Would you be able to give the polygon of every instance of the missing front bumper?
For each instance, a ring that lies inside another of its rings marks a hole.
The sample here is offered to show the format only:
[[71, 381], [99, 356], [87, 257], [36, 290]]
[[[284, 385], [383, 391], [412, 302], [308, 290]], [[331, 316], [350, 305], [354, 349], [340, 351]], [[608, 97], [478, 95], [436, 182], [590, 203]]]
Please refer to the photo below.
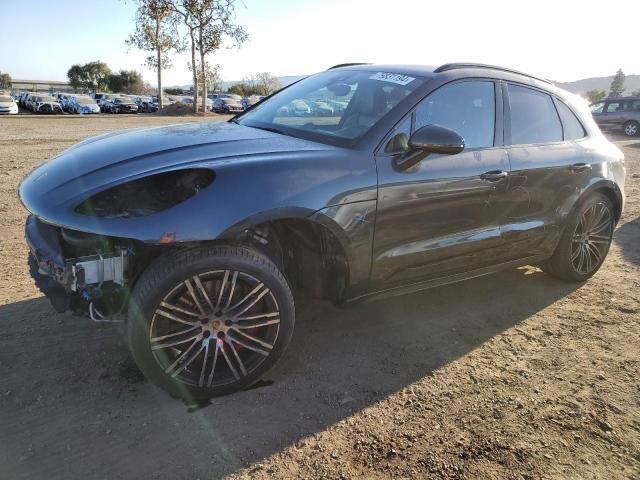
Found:
[[30, 271], [38, 287], [50, 300], [55, 310], [61, 312], [101, 298], [103, 288], [113, 289], [125, 285], [128, 262], [128, 250], [117, 247], [112, 251], [106, 252], [96, 251], [94, 255], [66, 256], [63, 246], [63, 240], [60, 228], [44, 223], [31, 214], [27, 220], [25, 228], [25, 237], [30, 250]]

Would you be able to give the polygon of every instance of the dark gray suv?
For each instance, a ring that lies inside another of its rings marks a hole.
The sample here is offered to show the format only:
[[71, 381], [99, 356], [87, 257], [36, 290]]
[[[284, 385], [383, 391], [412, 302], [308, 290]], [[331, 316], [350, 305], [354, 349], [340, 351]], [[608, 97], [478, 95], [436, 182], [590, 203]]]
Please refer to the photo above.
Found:
[[640, 98], [634, 97], [628, 97], [626, 98], [612, 98], [597, 102], [590, 105], [593, 117], [601, 129], [616, 130], [622, 129], [625, 135], [632, 137], [640, 135]]
[[149, 379], [172, 394], [196, 400], [244, 389], [258, 381], [281, 358], [294, 332], [296, 294], [342, 302], [407, 293], [524, 265], [539, 265], [550, 274], [568, 281], [585, 281], [602, 266], [623, 207], [625, 171], [623, 153], [603, 136], [587, 109], [547, 81], [503, 68], [471, 64], [450, 64], [439, 66], [339, 65], [289, 86], [225, 122], [186, 124], [109, 133], [77, 144], [32, 172], [20, 186], [20, 198], [30, 213], [26, 226], [32, 275], [57, 309], [85, 313], [96, 319], [128, 320], [129, 343], [136, 362]]

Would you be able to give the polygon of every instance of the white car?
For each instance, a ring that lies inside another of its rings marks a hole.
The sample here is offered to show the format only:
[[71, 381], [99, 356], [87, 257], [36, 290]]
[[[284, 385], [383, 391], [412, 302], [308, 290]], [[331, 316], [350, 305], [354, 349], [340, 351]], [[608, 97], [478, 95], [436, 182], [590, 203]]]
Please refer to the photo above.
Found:
[[0, 94], [0, 114], [18, 114], [18, 106], [13, 97], [7, 94]]

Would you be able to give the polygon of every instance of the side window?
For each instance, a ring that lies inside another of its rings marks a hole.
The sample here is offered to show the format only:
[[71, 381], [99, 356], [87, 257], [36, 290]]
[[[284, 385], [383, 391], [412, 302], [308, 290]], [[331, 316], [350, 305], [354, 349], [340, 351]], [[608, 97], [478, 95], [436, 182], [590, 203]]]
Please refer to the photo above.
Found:
[[393, 131], [389, 139], [385, 145], [384, 150], [385, 153], [397, 153], [407, 151], [409, 148], [409, 139], [411, 132], [411, 122], [412, 116], [410, 113]]
[[495, 125], [495, 102], [494, 83], [490, 81], [465, 81], [441, 87], [419, 104], [415, 112], [416, 116], [415, 129], [432, 124], [437, 124], [452, 129], [464, 138], [466, 148], [488, 147], [493, 146]]
[[573, 112], [560, 100], [556, 100], [556, 106], [562, 123], [564, 136], [564, 140], [574, 140], [583, 138], [586, 134], [582, 125]]
[[629, 102], [631, 103], [630, 110], [635, 111], [640, 111], [640, 100], [636, 100]]
[[609, 113], [614, 113], [623, 110], [623, 102], [609, 102], [606, 108], [606, 112]]
[[510, 111], [511, 143], [515, 145], [520, 144], [527, 144], [557, 142], [563, 139], [562, 127], [551, 96], [533, 89], [509, 84], [508, 86]]

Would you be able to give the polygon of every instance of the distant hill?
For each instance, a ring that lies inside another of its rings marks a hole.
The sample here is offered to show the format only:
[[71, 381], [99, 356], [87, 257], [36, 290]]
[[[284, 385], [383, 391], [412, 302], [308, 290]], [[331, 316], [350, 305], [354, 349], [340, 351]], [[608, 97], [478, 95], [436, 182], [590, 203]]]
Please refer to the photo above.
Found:
[[[573, 93], [579, 94], [583, 94], [591, 90], [605, 90], [608, 94], [610, 85], [613, 79], [613, 75], [606, 77], [595, 77], [578, 80], [570, 82], [553, 82], [558, 86]], [[624, 95], [630, 95], [632, 92], [640, 89], [640, 75], [627, 75], [625, 81], [625, 90]]]

